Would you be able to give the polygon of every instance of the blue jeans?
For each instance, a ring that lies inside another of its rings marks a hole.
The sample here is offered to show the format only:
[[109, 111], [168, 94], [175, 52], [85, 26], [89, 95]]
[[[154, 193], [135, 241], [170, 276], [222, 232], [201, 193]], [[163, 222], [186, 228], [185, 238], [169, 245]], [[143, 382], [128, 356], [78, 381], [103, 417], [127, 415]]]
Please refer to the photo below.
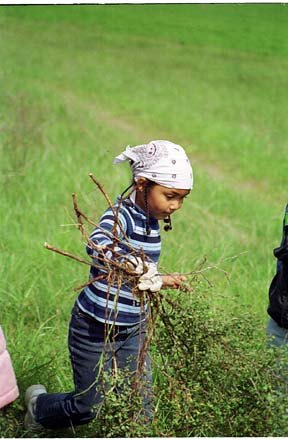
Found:
[[267, 343], [268, 347], [276, 347], [280, 348], [280, 347], [284, 348], [287, 347], [288, 349], [288, 329], [283, 328], [278, 325], [271, 317], [267, 325]]
[[[112, 362], [115, 361], [119, 369], [127, 368], [130, 375], [137, 370], [137, 362], [139, 349], [143, 344], [146, 333], [144, 323], [131, 327], [125, 327], [117, 326], [117, 334], [113, 340], [104, 343], [103, 334], [103, 325], [85, 314], [84, 315], [76, 304], [73, 309], [69, 329], [68, 341], [75, 388], [73, 392], [65, 393], [42, 394], [37, 397], [35, 416], [36, 421], [48, 429], [55, 429], [88, 423], [95, 417], [94, 407], [103, 400], [103, 394], [99, 389], [101, 385], [101, 379], [98, 375], [101, 370], [101, 363], [104, 358], [104, 371], [112, 371]], [[151, 388], [152, 377], [149, 357], [147, 355], [143, 377], [146, 387]], [[150, 399], [146, 397], [144, 402], [146, 415], [151, 417]], [[104, 349], [105, 354], [103, 358]]]
[[[285, 409], [287, 406], [288, 382], [288, 370], [286, 358], [287, 358], [288, 340], [288, 329], [282, 328], [271, 317], [267, 325], [267, 347], [270, 348], [276, 349], [280, 356], [276, 358], [275, 371], [275, 377], [277, 377], [276, 384], [274, 388], [276, 392], [277, 397], [279, 406]], [[279, 414], [278, 420], [281, 422], [280, 423], [276, 430], [277, 436], [281, 437], [286, 436], [287, 430], [288, 412]]]

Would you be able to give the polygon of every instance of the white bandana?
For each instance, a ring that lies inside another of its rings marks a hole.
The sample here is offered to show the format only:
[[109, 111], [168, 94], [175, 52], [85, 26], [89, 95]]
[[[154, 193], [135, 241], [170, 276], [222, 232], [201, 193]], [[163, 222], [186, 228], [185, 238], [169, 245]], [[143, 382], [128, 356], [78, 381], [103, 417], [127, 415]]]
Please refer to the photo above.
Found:
[[165, 140], [152, 141], [147, 144], [140, 145], [133, 147], [127, 146], [126, 150], [119, 155], [114, 159], [114, 163], [118, 164], [128, 160], [131, 166], [134, 179], [137, 181], [140, 177], [144, 177], [160, 185], [171, 188], [191, 190], [193, 186], [193, 172], [188, 158], [184, 150], [181, 146]]

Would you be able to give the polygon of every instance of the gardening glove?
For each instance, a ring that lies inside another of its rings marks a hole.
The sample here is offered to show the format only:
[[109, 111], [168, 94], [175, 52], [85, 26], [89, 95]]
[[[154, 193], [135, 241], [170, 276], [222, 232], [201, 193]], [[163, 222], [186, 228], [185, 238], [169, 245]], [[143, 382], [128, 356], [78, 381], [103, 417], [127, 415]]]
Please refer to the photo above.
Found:
[[136, 274], [140, 276], [138, 283], [138, 288], [142, 291], [149, 290], [153, 292], [159, 291], [162, 286], [162, 278], [157, 269], [157, 265], [152, 262], [143, 262], [142, 258], [138, 257], [139, 256], [130, 255], [125, 262], [125, 267], [132, 271]]
[[135, 273], [133, 274], [141, 275], [145, 272], [145, 266], [147, 270], [148, 266], [148, 263], [143, 264], [142, 258], [141, 258], [137, 256], [131, 255], [125, 260], [124, 264], [125, 268], [127, 268], [133, 272]]
[[148, 269], [147, 273], [142, 274], [139, 280], [138, 285], [138, 289], [142, 291], [150, 290], [152, 292], [156, 292], [160, 290], [162, 286], [162, 278], [160, 274], [158, 272], [157, 267], [155, 263], [147, 263]]

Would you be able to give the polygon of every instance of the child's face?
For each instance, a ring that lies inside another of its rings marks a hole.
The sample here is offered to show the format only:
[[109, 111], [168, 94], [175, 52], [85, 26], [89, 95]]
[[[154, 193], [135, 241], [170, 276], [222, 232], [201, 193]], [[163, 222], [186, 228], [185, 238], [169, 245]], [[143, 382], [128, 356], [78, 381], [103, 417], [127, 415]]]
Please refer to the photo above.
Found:
[[184, 198], [190, 193], [190, 190], [179, 189], [169, 188], [156, 184], [148, 188], [147, 195], [147, 201], [149, 209], [149, 215], [159, 220], [162, 220], [169, 215], [172, 215], [175, 211], [180, 209], [182, 206]]

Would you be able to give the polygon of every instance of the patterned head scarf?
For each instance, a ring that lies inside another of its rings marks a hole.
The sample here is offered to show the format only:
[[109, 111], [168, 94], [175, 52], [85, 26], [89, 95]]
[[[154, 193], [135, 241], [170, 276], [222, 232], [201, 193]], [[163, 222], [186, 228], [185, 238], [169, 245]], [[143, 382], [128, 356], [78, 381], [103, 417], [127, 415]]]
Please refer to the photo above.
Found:
[[184, 150], [181, 146], [165, 140], [157, 140], [144, 144], [133, 147], [127, 146], [126, 150], [119, 155], [114, 159], [114, 163], [118, 164], [129, 160], [132, 170], [133, 176], [136, 181], [142, 176], [160, 185], [171, 188], [191, 190], [193, 186], [193, 172], [188, 158]]

